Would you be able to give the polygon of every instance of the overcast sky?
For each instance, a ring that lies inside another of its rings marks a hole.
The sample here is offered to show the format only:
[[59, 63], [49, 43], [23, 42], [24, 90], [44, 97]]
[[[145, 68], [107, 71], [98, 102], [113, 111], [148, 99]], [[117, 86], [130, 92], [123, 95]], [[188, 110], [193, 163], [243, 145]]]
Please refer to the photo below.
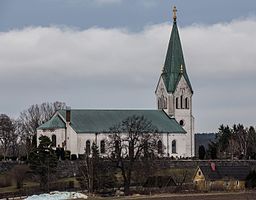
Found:
[[221, 123], [230, 125], [237, 123], [255, 126], [256, 96], [255, 88], [256, 82], [256, 0], [243, 1], [237, 0], [178, 0], [174, 1], [170, 0], [0, 0], [0, 113], [4, 113], [17, 118], [19, 113], [33, 104], [45, 102], [64, 101], [73, 108], [121, 108], [156, 109], [156, 102], [154, 92], [164, 62], [172, 24], [172, 6], [176, 4], [178, 11], [178, 23], [187, 69], [194, 92], [193, 101], [193, 111], [196, 121], [196, 132], [209, 132], [216, 131]]

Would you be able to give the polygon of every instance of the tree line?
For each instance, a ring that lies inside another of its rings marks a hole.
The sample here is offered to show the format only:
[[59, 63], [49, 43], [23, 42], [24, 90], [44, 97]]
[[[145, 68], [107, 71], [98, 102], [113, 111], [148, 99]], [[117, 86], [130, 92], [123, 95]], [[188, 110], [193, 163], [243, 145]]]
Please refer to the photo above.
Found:
[[202, 159], [238, 159], [256, 159], [256, 132], [253, 126], [247, 127], [241, 124], [234, 124], [232, 127], [221, 125], [217, 134], [216, 133], [215, 141], [210, 142], [208, 147], [208, 151], [205, 150], [204, 146], [199, 146], [199, 158]]
[[57, 101], [52, 103], [47, 102], [40, 104], [31, 105], [28, 109], [22, 111], [17, 119], [11, 119], [8, 115], [4, 114], [0, 114], [0, 147], [2, 159], [10, 158], [15, 159], [20, 158], [27, 159], [30, 153], [36, 146], [36, 132], [38, 127], [42, 124], [50, 119], [57, 110], [66, 108], [66, 103]]

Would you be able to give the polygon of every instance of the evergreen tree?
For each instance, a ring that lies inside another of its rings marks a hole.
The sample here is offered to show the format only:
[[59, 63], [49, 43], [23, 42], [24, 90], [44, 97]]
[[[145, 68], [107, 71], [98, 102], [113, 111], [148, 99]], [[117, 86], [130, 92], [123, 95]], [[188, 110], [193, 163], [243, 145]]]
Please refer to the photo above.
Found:
[[205, 158], [206, 151], [204, 146], [202, 145], [200, 145], [199, 148], [199, 153], [198, 151], [199, 155], [199, 159], [204, 160], [202, 159], [206, 159]]
[[39, 146], [30, 154], [29, 159], [30, 168], [34, 171], [34, 173], [38, 175], [40, 179], [40, 184], [41, 188], [45, 190], [49, 190], [49, 183], [51, 175], [55, 172], [56, 172], [57, 164], [57, 158], [52, 147], [52, 143], [48, 136], [41, 136], [39, 139]]

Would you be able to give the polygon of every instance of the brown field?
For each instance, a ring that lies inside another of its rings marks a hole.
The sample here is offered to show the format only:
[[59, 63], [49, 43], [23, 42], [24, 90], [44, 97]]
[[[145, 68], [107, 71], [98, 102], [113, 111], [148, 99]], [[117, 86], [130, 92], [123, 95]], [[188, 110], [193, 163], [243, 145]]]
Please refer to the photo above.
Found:
[[252, 191], [254, 192], [250, 192], [230, 193], [214, 193], [194, 194], [165, 194], [161, 195], [145, 196], [136, 196], [126, 197], [98, 198], [89, 198], [89, 200], [115, 200], [148, 200], [146, 199], [153, 200], [256, 200], [256, 191]]

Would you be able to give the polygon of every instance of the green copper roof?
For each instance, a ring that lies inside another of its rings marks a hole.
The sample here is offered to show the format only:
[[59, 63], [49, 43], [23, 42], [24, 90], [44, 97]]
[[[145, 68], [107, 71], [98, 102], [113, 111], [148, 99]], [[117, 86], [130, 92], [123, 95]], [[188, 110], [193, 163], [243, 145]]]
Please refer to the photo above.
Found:
[[[151, 121], [153, 125], [157, 128], [159, 132], [168, 133], [186, 133], [183, 128], [179, 125], [175, 119], [169, 117], [164, 111], [160, 110], [71, 110], [71, 125], [74, 130], [78, 133], [94, 133], [96, 132], [100, 133], [104, 133], [109, 132], [109, 129], [114, 126], [117, 125], [128, 117], [135, 115], [139, 116], [143, 116], [147, 119]], [[66, 115], [66, 110], [61, 110], [57, 112], [65, 119]], [[46, 128], [48, 123], [47, 122], [38, 129]]]
[[65, 128], [65, 122], [57, 115], [55, 116], [54, 116], [48, 121], [40, 126], [38, 129], [52, 129], [61, 128]]
[[[170, 39], [166, 56], [166, 58], [162, 75], [161, 75], [164, 81], [167, 91], [172, 93], [174, 92], [181, 77], [183, 75], [192, 92], [193, 92], [192, 87], [190, 83], [189, 78], [186, 71], [185, 63], [180, 39], [177, 24], [175, 20], [173, 24], [173, 25]], [[183, 70], [181, 70], [181, 65], [183, 66]]]

